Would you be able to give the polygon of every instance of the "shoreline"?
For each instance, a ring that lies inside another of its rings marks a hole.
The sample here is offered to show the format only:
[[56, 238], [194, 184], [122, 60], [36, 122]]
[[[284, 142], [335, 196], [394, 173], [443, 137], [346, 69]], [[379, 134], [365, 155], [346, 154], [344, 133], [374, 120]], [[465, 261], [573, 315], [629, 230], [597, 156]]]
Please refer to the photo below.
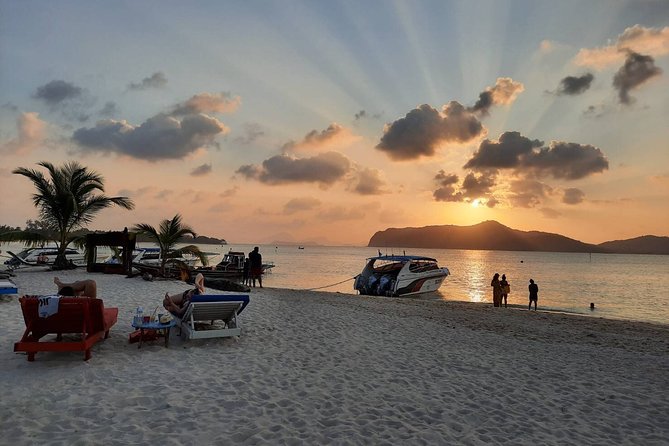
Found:
[[[189, 286], [176, 280], [149, 281], [74, 270], [25, 274], [15, 277], [20, 294], [52, 294], [55, 274], [65, 281], [93, 278], [98, 282], [98, 293], [108, 307], [119, 307], [119, 318], [108, 339], [95, 345], [91, 360], [84, 362], [82, 353], [38, 353], [33, 363], [11, 349], [26, 329], [16, 297], [0, 302], [0, 387], [3, 412], [0, 427], [11, 444], [132, 444], [154, 442], [210, 444], [220, 442], [247, 444], [550, 444], [662, 444], [669, 435], [669, 421], [662, 414], [669, 412], [669, 327], [658, 324], [488, 306], [470, 302], [414, 300], [271, 288], [251, 288], [249, 305], [240, 316], [244, 333], [238, 338], [184, 341], [173, 332], [168, 349], [161, 341], [145, 343], [140, 350], [128, 341], [131, 319], [136, 305], [152, 311], [166, 291], [177, 292]], [[207, 294], [227, 294], [208, 288]]]

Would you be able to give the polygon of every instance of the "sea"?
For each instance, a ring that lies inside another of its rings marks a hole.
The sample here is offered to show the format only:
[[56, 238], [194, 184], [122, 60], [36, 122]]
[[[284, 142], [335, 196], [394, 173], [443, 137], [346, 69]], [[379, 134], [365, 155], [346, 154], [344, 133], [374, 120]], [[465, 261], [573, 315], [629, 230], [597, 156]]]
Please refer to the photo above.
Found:
[[[669, 324], [669, 256], [589, 253], [569, 253], [403, 248], [380, 248], [382, 254], [421, 255], [437, 259], [440, 266], [448, 267], [450, 274], [438, 292], [405, 298], [412, 299], [474, 302], [483, 305], [492, 305], [492, 288], [489, 283], [495, 273], [505, 274], [512, 287], [507, 301], [510, 307], [528, 309], [528, 281], [532, 278], [539, 287], [538, 309], [543, 310], [580, 314], [586, 316]], [[365, 247], [258, 245], [264, 262], [272, 262], [276, 265], [263, 278], [263, 285], [269, 287], [334, 292], [356, 298], [357, 292], [353, 288], [353, 278], [363, 270], [367, 258], [379, 255], [379, 248]], [[227, 251], [250, 252], [255, 245], [243, 244], [214, 245], [201, 244], [200, 249], [209, 254], [210, 264], [216, 264]], [[12, 244], [0, 246], [2, 250], [21, 250], [21, 245]]]

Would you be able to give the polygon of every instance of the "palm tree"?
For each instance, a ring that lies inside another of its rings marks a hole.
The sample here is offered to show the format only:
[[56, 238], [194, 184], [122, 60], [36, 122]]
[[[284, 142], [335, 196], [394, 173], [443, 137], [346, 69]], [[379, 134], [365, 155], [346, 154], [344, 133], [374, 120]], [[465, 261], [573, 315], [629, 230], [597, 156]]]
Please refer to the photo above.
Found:
[[109, 197], [104, 194], [104, 181], [102, 176], [74, 161], [66, 163], [59, 168], [49, 162], [43, 161], [37, 164], [47, 169], [49, 177], [45, 176], [42, 171], [22, 167], [15, 169], [12, 173], [24, 176], [32, 181], [37, 191], [32, 197], [32, 201], [39, 211], [40, 222], [46, 231], [37, 232], [29, 230], [7, 232], [2, 234], [0, 241], [21, 241], [34, 245], [54, 240], [59, 251], [53, 268], [66, 268], [68, 264], [65, 254], [66, 249], [70, 243], [82, 244], [82, 237], [76, 235], [75, 231], [82, 229], [92, 222], [93, 218], [102, 210], [117, 205], [129, 210], [134, 208], [134, 203], [127, 197]]
[[132, 230], [149, 237], [159, 246], [161, 259], [160, 274], [164, 276], [165, 272], [165, 265], [170, 258], [178, 257], [184, 254], [189, 254], [198, 257], [203, 265], [207, 267], [208, 261], [207, 257], [196, 245], [190, 245], [177, 249], [175, 247], [182, 237], [189, 235], [193, 237], [197, 237], [197, 235], [191, 227], [182, 223], [182, 218], [180, 214], [176, 214], [170, 221], [166, 219], [160, 222], [158, 230], [151, 225], [144, 223], [136, 224]]

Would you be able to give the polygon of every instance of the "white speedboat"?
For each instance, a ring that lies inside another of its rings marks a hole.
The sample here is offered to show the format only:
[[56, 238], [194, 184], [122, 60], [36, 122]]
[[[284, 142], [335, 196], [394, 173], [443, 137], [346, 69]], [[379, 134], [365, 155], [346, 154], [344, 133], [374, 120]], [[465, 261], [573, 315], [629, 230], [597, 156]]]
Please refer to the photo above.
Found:
[[427, 257], [404, 255], [384, 255], [366, 259], [367, 263], [361, 273], [355, 277], [354, 288], [362, 294], [369, 295], [394, 296], [402, 296], [437, 291], [450, 272], [447, 268], [438, 266], [436, 259]]
[[[133, 252], [133, 258], [132, 263], [136, 263], [147, 266], [160, 267], [162, 259], [160, 255], [160, 248], [154, 247], [149, 247], [145, 248], [136, 248]], [[173, 255], [168, 255], [167, 263], [178, 262], [182, 263], [190, 267], [194, 267], [196, 263], [199, 259], [195, 256], [190, 256], [186, 257]]]
[[[54, 246], [49, 246], [45, 247], [39, 247], [27, 248], [16, 254], [10, 251], [6, 252], [12, 257], [4, 262], [7, 269], [11, 270], [20, 268], [52, 266], [54, 263], [58, 253], [58, 248]], [[85, 255], [78, 250], [73, 248], [67, 248], [65, 254], [67, 260], [77, 266], [82, 266], [86, 265]]]

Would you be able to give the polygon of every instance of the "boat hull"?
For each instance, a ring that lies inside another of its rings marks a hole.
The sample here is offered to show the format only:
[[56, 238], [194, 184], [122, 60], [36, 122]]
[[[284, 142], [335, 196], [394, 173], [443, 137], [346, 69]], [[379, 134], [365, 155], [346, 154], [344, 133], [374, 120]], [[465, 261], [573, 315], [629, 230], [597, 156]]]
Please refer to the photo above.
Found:
[[450, 273], [448, 269], [439, 267], [436, 260], [431, 258], [418, 256], [404, 256], [382, 256], [370, 258], [364, 269], [355, 279], [354, 288], [362, 294], [398, 297], [433, 292], [437, 291]]

